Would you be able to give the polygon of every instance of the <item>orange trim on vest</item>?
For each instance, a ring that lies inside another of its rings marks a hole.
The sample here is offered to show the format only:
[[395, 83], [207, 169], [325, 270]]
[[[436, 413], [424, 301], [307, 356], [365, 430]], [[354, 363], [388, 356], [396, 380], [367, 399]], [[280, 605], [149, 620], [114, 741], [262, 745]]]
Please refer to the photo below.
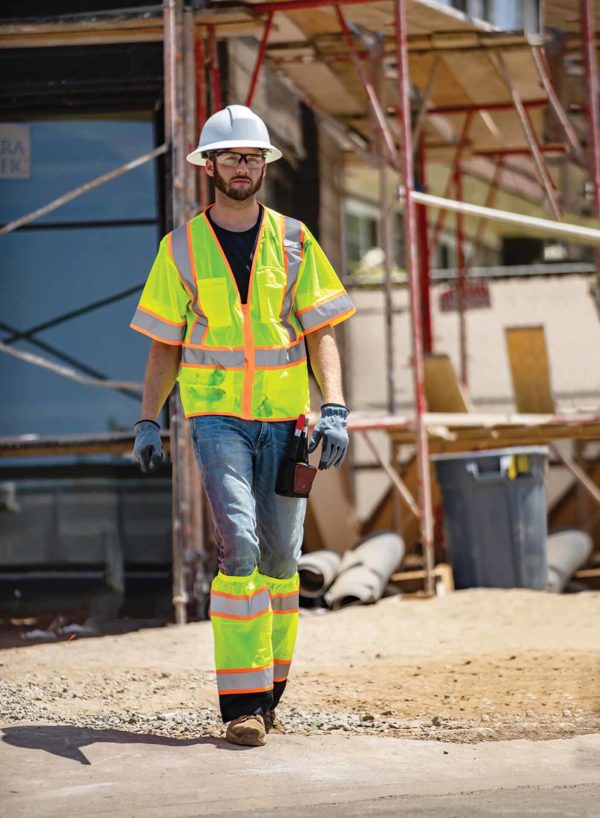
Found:
[[338, 292], [335, 293], [335, 294], [313, 304], [312, 305], [301, 310], [296, 311], [296, 315], [299, 316], [307, 312], [314, 310], [327, 303], [333, 300], [338, 298], [345, 293]]
[[182, 341], [168, 341], [155, 335], [149, 331], [131, 322], [129, 326], [136, 331], [141, 333], [161, 343], [166, 344], [172, 346], [182, 346]]
[[[304, 335], [300, 334], [297, 340], [287, 345], [257, 346], [256, 345], [255, 349], [260, 350], [278, 350], [291, 349], [301, 343]], [[235, 347], [231, 347], [231, 349], [236, 349]]]
[[[212, 412], [207, 411], [203, 412], [199, 412], [186, 414], [185, 417], [188, 418], [208, 416], [221, 416], [234, 417], [239, 419], [240, 415], [238, 413], [218, 411], [220, 412]], [[281, 422], [298, 421], [298, 415], [293, 416], [272, 418], [257, 417], [253, 416], [244, 419], [250, 420], [274, 422]]]
[[304, 331], [305, 335], [309, 335], [317, 330], [329, 325], [330, 326], [334, 326], [342, 322], [346, 318], [351, 316], [356, 313], [356, 308], [353, 307], [345, 312], [338, 315], [332, 318], [327, 319], [311, 328]]
[[[286, 295], [289, 278], [289, 274], [288, 255], [285, 251], [285, 239], [286, 235], [285, 226], [285, 216], [281, 215], [281, 245], [283, 249], [283, 255], [285, 274], [286, 278], [282, 293], [281, 303], [277, 314], [281, 317]], [[291, 342], [291, 336], [287, 327], [285, 327], [287, 334]]]
[[138, 305], [138, 309], [154, 317], [160, 321], [175, 327], [185, 326], [187, 323], [185, 320], [181, 322], [175, 322], [165, 318], [157, 313], [144, 306]]
[[255, 355], [253, 347], [253, 339], [251, 323], [251, 319], [249, 313], [249, 304], [242, 305], [243, 319], [243, 327], [245, 347], [246, 365], [242, 396], [241, 412], [244, 419], [250, 419], [252, 412], [252, 392], [254, 380], [255, 366]]
[[[297, 277], [292, 290], [291, 295], [290, 309], [286, 318], [287, 322], [289, 322], [292, 312], [296, 314], [294, 310], [294, 306], [295, 296], [301, 276], [299, 271]], [[300, 234], [300, 243], [302, 250], [302, 258], [300, 264], [300, 268], [304, 261], [304, 237], [305, 233], [303, 227], [301, 227]], [[302, 333], [302, 330], [299, 331]]]
[[[204, 344], [200, 344], [184, 343], [183, 345], [187, 348], [204, 350], [211, 351], [234, 351], [243, 350], [246, 348], [243, 346], [212, 346]], [[261, 349], [259, 346], [257, 349]]]
[[172, 232], [170, 232], [167, 237], [167, 244], [170, 256], [179, 277], [181, 283], [183, 287], [187, 293], [190, 299], [190, 304], [194, 304], [194, 297], [192, 293], [181, 274], [173, 256], [172, 243]]
[[[192, 274], [196, 282], [196, 298], [199, 311], [205, 315], [207, 315], [201, 304], [198, 282], [198, 277], [193, 249], [191, 230], [191, 223], [188, 221], [186, 225], [186, 237], [188, 252]], [[196, 316], [189, 330], [189, 337], [192, 338], [195, 327], [198, 324], [200, 316], [196, 315]], [[208, 322], [201, 339], [201, 343], [203, 341], [208, 331]]]

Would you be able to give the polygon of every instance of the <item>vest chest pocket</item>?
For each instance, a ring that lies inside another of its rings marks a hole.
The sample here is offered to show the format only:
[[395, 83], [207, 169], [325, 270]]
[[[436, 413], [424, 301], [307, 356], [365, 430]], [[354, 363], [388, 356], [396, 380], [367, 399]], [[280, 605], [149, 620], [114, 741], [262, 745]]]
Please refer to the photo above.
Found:
[[284, 291], [287, 284], [287, 275], [284, 268], [272, 267], [264, 267], [256, 271], [255, 276], [261, 318], [262, 322], [267, 323], [278, 320], [284, 295]]
[[209, 329], [214, 328], [230, 326], [232, 323], [232, 308], [230, 292], [227, 285], [227, 281], [223, 278], [212, 277], [214, 278], [199, 278], [197, 282], [200, 307], [206, 315], [208, 319]]

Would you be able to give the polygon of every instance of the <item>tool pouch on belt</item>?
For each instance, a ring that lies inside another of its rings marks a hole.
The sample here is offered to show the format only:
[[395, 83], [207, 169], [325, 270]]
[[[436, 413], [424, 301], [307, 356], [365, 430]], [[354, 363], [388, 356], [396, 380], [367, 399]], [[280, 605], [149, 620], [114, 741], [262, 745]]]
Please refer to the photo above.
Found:
[[308, 497], [318, 468], [308, 464], [308, 423], [305, 416], [301, 414], [296, 424], [287, 446], [283, 461], [279, 470], [275, 490], [277, 494], [289, 497]]

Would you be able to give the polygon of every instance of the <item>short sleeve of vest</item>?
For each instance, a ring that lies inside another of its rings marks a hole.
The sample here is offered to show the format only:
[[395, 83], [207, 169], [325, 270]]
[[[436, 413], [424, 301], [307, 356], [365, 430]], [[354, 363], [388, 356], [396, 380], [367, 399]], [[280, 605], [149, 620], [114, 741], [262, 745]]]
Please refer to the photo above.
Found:
[[174, 345], [182, 345], [187, 325], [186, 314], [190, 297], [182, 282], [170, 250], [169, 235], [161, 241], [158, 253], [152, 267], [145, 285], [137, 308], [130, 325], [135, 330], [163, 343]]
[[308, 229], [304, 228], [304, 245], [303, 258], [300, 266], [297, 285], [294, 298], [294, 312], [306, 334], [326, 326], [340, 323], [353, 315], [356, 311], [355, 307], [322, 249]]

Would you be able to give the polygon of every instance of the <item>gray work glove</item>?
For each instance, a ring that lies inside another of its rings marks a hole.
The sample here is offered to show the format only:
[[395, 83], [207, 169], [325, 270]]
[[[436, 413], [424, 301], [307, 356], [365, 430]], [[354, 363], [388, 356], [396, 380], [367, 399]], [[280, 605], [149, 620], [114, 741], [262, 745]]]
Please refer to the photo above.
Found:
[[313, 452], [317, 447], [322, 437], [323, 441], [319, 470], [327, 469], [332, 466], [339, 467], [345, 458], [349, 443], [349, 438], [346, 429], [346, 420], [349, 414], [349, 410], [341, 404], [327, 403], [321, 406], [321, 417], [313, 431], [308, 451]]
[[159, 424], [151, 420], [140, 420], [134, 425], [135, 437], [135, 441], [133, 451], [133, 456], [138, 462], [142, 472], [154, 471], [162, 465], [164, 457], [161, 446], [160, 432], [160, 428]]

